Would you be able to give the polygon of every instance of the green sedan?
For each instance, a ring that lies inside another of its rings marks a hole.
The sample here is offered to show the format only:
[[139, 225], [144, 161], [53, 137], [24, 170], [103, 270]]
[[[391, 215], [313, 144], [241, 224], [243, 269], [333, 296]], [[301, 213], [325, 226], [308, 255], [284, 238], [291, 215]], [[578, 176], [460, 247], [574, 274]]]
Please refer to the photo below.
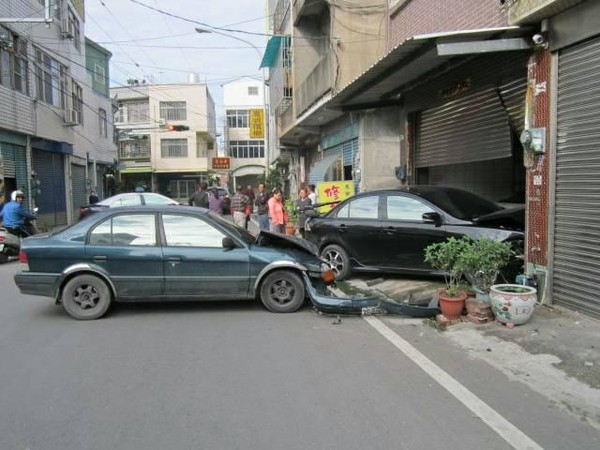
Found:
[[205, 209], [180, 206], [144, 206], [111, 209], [93, 216], [57, 233], [33, 236], [23, 241], [20, 257], [22, 269], [13, 277], [21, 293], [54, 298], [74, 318], [82, 320], [98, 319], [105, 314], [113, 302], [243, 299], [259, 299], [269, 312], [292, 313], [303, 305], [307, 292], [314, 303], [328, 301], [322, 294], [334, 278], [331, 268], [318, 257], [314, 245], [302, 239], [266, 232], [255, 236]]

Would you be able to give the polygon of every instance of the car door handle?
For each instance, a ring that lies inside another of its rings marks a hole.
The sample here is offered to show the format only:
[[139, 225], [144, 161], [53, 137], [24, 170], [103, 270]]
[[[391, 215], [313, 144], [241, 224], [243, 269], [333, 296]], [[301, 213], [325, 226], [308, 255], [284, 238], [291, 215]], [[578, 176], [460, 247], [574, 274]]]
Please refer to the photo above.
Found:
[[99, 255], [97, 255], [93, 257], [93, 261], [101, 262], [106, 261], [108, 260], [107, 256]]
[[383, 227], [382, 230], [382, 232], [388, 235], [392, 235], [397, 233], [396, 232], [395, 228], [391, 227]]
[[345, 232], [347, 228], [346, 225], [342, 224], [343, 225], [338, 226], [338, 231], [341, 232]]
[[173, 265], [178, 264], [181, 262], [181, 258], [179, 257], [175, 257], [176, 256], [172, 257], [168, 257], [167, 260], [167, 261]]

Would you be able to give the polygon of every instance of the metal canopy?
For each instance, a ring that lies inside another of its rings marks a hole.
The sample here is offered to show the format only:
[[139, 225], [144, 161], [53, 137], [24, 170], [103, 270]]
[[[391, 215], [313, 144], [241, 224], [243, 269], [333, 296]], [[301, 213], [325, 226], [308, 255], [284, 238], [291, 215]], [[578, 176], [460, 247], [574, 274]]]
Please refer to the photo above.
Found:
[[[516, 27], [505, 27], [479, 30], [470, 30], [414, 36], [401, 43], [329, 100], [327, 107], [345, 110], [354, 110], [400, 104], [402, 93], [415, 86], [439, 75], [445, 71], [461, 64], [479, 54], [492, 51], [530, 51], [531, 45], [522, 38], [532, 33], [527, 29]], [[453, 46], [449, 44], [461, 44]]]

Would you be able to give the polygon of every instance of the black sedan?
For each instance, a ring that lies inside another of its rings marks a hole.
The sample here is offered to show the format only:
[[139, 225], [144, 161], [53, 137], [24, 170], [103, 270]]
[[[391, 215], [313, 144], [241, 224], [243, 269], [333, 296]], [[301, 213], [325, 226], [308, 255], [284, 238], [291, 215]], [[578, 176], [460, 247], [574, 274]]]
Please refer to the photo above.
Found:
[[364, 305], [345, 299], [328, 299], [325, 285], [335, 280], [331, 268], [318, 257], [315, 246], [302, 239], [263, 232], [256, 237], [225, 219], [203, 208], [180, 206], [144, 206], [146, 207], [116, 208], [98, 213], [58, 233], [32, 236], [23, 241], [20, 254], [21, 270], [15, 276], [15, 282], [22, 293], [52, 298], [76, 319], [95, 319], [103, 316], [113, 302], [240, 299], [259, 299], [269, 311], [285, 313], [292, 312], [302, 306], [307, 293], [314, 304], [330, 310], [339, 305], [359, 308]]
[[79, 220], [101, 211], [104, 211], [109, 208], [114, 207], [149, 205], [178, 205], [178, 202], [168, 197], [155, 193], [147, 193], [149, 192], [137, 193], [132, 192], [130, 193], [124, 193], [115, 195], [93, 204], [81, 206], [79, 212]]
[[[324, 216], [310, 218], [306, 225], [306, 238], [317, 245], [322, 257], [332, 265], [338, 280], [346, 278], [354, 271], [411, 274], [438, 274], [424, 260], [424, 249], [430, 244], [443, 241], [452, 236], [459, 237], [465, 235], [475, 239], [484, 237], [512, 243], [516, 253], [522, 254], [524, 242], [524, 208], [506, 209], [475, 194], [455, 188], [435, 186], [413, 186], [408, 189], [379, 190], [361, 193], [342, 202]], [[520, 268], [521, 262], [516, 258], [511, 264], [511, 275]]]

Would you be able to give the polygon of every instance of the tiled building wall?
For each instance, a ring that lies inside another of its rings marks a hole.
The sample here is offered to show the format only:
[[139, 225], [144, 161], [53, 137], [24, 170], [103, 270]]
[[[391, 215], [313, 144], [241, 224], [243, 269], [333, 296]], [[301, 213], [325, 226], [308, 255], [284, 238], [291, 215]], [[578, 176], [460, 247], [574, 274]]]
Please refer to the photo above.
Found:
[[501, 6], [500, 0], [413, 0], [411, 1], [400, 1], [390, 8], [390, 19], [388, 49], [392, 48], [414, 35], [438, 32], [498, 27], [507, 26], [507, 10]]
[[[527, 175], [527, 212], [528, 216], [527, 231], [527, 250], [526, 257], [529, 264], [547, 266], [548, 244], [549, 164], [550, 155], [547, 150], [543, 155], [525, 156], [525, 160], [529, 160]], [[550, 111], [549, 105], [550, 91], [550, 52], [546, 50], [541, 50], [532, 54], [528, 68], [528, 79], [533, 88], [533, 100], [531, 105], [530, 122], [530, 127], [535, 128], [546, 127], [546, 139], [545, 148], [549, 149]]]

